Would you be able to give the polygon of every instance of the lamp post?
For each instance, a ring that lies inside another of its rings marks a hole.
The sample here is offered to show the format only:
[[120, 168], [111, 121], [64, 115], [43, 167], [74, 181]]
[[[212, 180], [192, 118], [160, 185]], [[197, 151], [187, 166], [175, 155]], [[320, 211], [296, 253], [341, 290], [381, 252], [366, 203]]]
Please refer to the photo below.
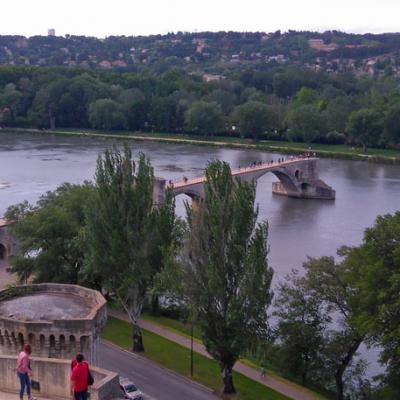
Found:
[[193, 344], [194, 346], [193, 339], [193, 326], [194, 324], [192, 319], [191, 324], [191, 340], [190, 357], [190, 376], [193, 377], [194, 369], [194, 359]]

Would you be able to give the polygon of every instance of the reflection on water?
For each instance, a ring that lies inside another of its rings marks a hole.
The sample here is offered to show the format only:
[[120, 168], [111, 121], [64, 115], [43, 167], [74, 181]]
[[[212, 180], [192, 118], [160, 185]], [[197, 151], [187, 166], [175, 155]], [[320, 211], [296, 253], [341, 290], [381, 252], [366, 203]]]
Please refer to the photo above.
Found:
[[[335, 189], [337, 197], [335, 201], [302, 200], [271, 195], [271, 185], [276, 178], [271, 174], [264, 175], [258, 182], [256, 201], [259, 206], [259, 219], [269, 219], [270, 229], [270, 264], [275, 268], [275, 280], [290, 272], [291, 268], [299, 268], [307, 256], [335, 255], [337, 248], [343, 245], [356, 245], [361, 242], [364, 229], [373, 224], [377, 215], [396, 211], [399, 207], [400, 189], [400, 166], [372, 164], [359, 161], [348, 161], [333, 159], [320, 159], [319, 164], [320, 177]], [[87, 179], [92, 179], [98, 154], [114, 143], [121, 145], [121, 141], [108, 139], [80, 137], [59, 137], [47, 135], [17, 135], [0, 133], [0, 216], [12, 204], [27, 200], [34, 202], [46, 191], [54, 189], [63, 182], [79, 183]], [[227, 160], [234, 168], [248, 165], [255, 161], [269, 161], [283, 156], [252, 150], [224, 149], [209, 147], [149, 142], [130, 142], [135, 155], [142, 151], [151, 159], [156, 175], [169, 179], [182, 179], [183, 175], [189, 177], [200, 176], [208, 161], [215, 159]], [[183, 195], [177, 198], [177, 213], [184, 216]]]

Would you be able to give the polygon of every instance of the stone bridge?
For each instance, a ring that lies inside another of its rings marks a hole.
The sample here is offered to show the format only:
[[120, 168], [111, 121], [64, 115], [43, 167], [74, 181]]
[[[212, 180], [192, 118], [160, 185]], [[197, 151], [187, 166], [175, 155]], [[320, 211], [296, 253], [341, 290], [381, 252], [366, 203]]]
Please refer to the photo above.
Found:
[[[306, 199], [314, 199], [335, 200], [335, 190], [318, 177], [317, 168], [317, 157], [301, 157], [292, 157], [253, 165], [253, 166], [232, 170], [232, 175], [242, 181], [250, 182], [254, 182], [266, 173], [271, 172], [280, 180], [272, 184], [272, 193], [290, 197]], [[155, 205], [159, 205], [163, 203], [165, 196], [165, 189], [170, 188], [175, 196], [184, 194], [194, 199], [204, 199], [204, 184], [207, 178], [204, 176], [198, 178], [188, 179], [184, 178], [183, 180], [173, 182], [158, 178], [156, 180], [153, 193], [153, 201]]]

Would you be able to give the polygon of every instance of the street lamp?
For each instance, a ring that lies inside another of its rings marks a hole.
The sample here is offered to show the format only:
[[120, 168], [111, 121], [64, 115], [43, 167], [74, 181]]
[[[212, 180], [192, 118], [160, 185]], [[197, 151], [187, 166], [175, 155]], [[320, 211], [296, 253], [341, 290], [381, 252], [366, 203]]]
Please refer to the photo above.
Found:
[[192, 319], [191, 324], [191, 340], [190, 357], [190, 376], [193, 377], [194, 369], [194, 353], [193, 348], [194, 344], [193, 341], [194, 327], [194, 323]]

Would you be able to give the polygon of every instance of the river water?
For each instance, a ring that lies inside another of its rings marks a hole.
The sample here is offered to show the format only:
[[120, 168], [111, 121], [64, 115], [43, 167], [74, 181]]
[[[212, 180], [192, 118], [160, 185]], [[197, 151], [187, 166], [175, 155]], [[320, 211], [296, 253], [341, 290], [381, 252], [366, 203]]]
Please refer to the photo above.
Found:
[[[256, 200], [259, 206], [259, 219], [268, 219], [270, 226], [270, 265], [275, 269], [275, 282], [295, 268], [301, 268], [302, 262], [309, 256], [335, 255], [336, 249], [343, 245], [357, 245], [361, 243], [364, 229], [372, 224], [378, 215], [392, 213], [400, 208], [400, 166], [387, 165], [332, 159], [322, 159], [318, 161], [319, 176], [335, 189], [337, 197], [335, 201], [291, 199], [271, 194], [271, 186], [276, 177], [269, 173], [258, 180]], [[8, 206], [26, 200], [34, 203], [45, 191], [54, 189], [63, 182], [79, 183], [93, 178], [97, 156], [106, 148], [121, 141], [95, 138], [21, 134], [12, 134], [0, 132], [0, 217]], [[209, 160], [218, 159], [228, 161], [232, 167], [246, 166], [255, 161], [266, 161], [279, 158], [283, 155], [250, 150], [227, 149], [180, 144], [149, 142], [129, 142], [135, 155], [143, 151], [150, 159], [157, 175], [168, 179], [181, 179], [184, 175], [190, 178], [201, 175]], [[177, 200], [177, 214], [184, 215], [183, 201], [185, 196], [179, 196]]]

